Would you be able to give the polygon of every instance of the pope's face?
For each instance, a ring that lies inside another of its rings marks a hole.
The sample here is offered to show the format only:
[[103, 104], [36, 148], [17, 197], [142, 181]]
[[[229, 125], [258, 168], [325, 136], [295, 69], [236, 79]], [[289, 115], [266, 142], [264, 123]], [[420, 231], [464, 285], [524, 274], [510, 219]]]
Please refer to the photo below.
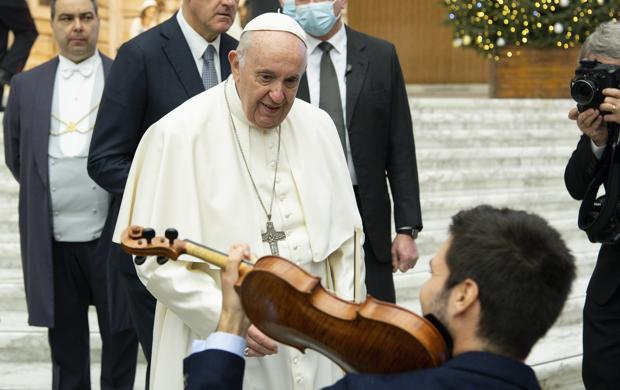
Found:
[[91, 0], [57, 0], [55, 7], [55, 15], [52, 21], [52, 27], [53, 35], [60, 49], [60, 53], [67, 58], [77, 63], [93, 55], [95, 51], [99, 32], [99, 20], [96, 14]]
[[234, 20], [238, 6], [239, 0], [186, 0], [183, 9], [183, 15], [191, 26], [201, 35], [207, 40], [212, 41], [218, 34], [225, 33], [231, 26]]
[[445, 290], [444, 286], [449, 276], [449, 269], [446, 262], [446, 255], [452, 240], [450, 238], [444, 242], [430, 262], [431, 276], [422, 286], [420, 292], [420, 301], [422, 308], [423, 315], [432, 314], [440, 320], [444, 326], [448, 327], [447, 309], [449, 292]]
[[306, 48], [302, 41], [296, 36], [287, 32], [269, 31], [253, 31], [247, 48], [241, 58], [238, 51], [232, 51], [229, 56], [233, 75], [246, 118], [258, 128], [267, 129], [276, 127], [285, 119], [294, 102], [301, 77], [305, 69], [305, 56]]

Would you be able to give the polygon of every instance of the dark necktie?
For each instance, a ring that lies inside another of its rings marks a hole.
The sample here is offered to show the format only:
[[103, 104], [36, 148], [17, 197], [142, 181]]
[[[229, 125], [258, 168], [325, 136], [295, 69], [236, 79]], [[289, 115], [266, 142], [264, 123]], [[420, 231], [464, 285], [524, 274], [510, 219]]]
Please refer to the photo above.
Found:
[[203, 54], [203, 66], [202, 77], [203, 85], [206, 90], [218, 84], [218, 80], [214, 62], [215, 50], [214, 45], [209, 45]]
[[336, 126], [343, 149], [346, 154], [345, 122], [344, 124], [343, 112], [338, 80], [335, 68], [333, 64], [329, 52], [334, 48], [329, 42], [321, 42], [318, 47], [323, 51], [320, 66], [320, 90], [319, 107], [324, 110], [330, 115]]

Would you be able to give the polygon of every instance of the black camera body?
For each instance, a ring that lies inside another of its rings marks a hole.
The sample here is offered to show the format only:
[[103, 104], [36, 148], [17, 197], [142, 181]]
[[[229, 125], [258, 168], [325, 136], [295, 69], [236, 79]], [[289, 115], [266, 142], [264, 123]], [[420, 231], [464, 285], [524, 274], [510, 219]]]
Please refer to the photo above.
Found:
[[605, 97], [602, 92], [606, 88], [620, 88], [620, 67], [615, 65], [604, 64], [594, 60], [581, 60], [580, 65], [575, 71], [575, 75], [571, 82], [571, 96], [576, 101], [579, 112], [582, 112], [590, 108], [598, 109], [601, 103], [603, 103]]

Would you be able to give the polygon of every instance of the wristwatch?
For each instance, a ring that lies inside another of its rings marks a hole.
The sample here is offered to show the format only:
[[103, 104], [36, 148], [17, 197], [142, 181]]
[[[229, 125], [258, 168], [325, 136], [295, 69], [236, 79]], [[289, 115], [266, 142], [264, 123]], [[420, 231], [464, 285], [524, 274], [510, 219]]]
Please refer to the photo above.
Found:
[[405, 234], [411, 236], [414, 240], [417, 239], [419, 232], [419, 230], [411, 227], [401, 227], [403, 228], [398, 228], [397, 231], [398, 234]]

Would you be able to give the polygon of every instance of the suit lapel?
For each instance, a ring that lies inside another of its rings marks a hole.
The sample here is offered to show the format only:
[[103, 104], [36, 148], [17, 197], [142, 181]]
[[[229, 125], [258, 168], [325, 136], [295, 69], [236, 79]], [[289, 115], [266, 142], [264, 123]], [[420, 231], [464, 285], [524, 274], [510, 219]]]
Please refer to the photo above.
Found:
[[204, 90], [203, 84], [191, 54], [191, 51], [176, 19], [176, 14], [162, 25], [161, 34], [165, 38], [162, 48], [180, 80], [187, 94], [188, 98], [196, 95]]
[[228, 60], [228, 54], [231, 50], [235, 50], [237, 46], [237, 42], [232, 38], [226, 34], [221, 34], [220, 48], [219, 53], [220, 61], [221, 77], [222, 81], [227, 79], [231, 72], [230, 64]]
[[102, 57], [102, 62], [104, 75], [104, 79], [107, 79], [110, 69], [112, 65], [112, 60], [108, 57], [106, 56], [102, 53], [100, 53], [101, 59]]
[[310, 103], [309, 89], [307, 77], [305, 72], [304, 72], [298, 88], [297, 97], [309, 103]]
[[349, 130], [351, 121], [357, 103], [359, 99], [360, 92], [366, 77], [366, 73], [368, 68], [368, 59], [363, 52], [366, 45], [360, 37], [358, 33], [345, 26], [347, 34], [347, 51], [346, 98], [346, 125]]
[[34, 158], [40, 175], [44, 184], [48, 185], [49, 172], [48, 167], [48, 157], [49, 139], [50, 121], [56, 72], [59, 61], [57, 56], [56, 58], [43, 65], [41, 70], [34, 84], [37, 92], [35, 94], [35, 114], [33, 120], [33, 146]]

